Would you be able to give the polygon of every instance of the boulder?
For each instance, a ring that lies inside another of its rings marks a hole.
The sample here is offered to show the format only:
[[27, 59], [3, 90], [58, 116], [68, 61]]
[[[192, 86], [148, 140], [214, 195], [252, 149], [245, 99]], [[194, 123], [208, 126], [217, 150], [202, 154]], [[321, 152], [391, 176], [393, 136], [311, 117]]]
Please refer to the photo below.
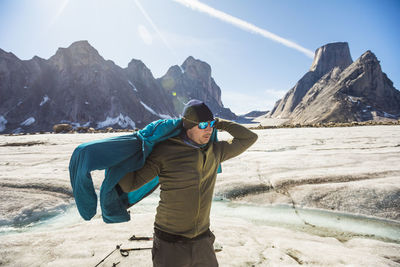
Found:
[[65, 133], [71, 131], [73, 127], [71, 126], [73, 125], [67, 124], [57, 124], [53, 126], [53, 131], [56, 133]]

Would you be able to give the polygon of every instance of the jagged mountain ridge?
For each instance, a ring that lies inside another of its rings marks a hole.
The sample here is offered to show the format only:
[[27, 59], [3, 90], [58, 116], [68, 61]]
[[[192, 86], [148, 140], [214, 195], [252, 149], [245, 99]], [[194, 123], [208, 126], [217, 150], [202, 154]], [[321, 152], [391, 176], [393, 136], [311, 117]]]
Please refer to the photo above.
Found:
[[[72, 44], [67, 48], [59, 48], [55, 54], [47, 60], [35, 56], [30, 60], [21, 60], [11, 53], [6, 52], [0, 49], [0, 133], [51, 131], [54, 124], [63, 123], [69, 123], [76, 127], [83, 126], [98, 128], [104, 128], [110, 126], [116, 128], [139, 128], [154, 120], [165, 118], [178, 117], [182, 110], [182, 106], [174, 107], [178, 94], [174, 95], [164, 89], [143, 62], [133, 59], [126, 68], [121, 68], [110, 60], [106, 60], [86, 41], [79, 41]], [[221, 90], [216, 85], [207, 89], [220, 91], [214, 93], [194, 95], [217, 110], [224, 109], [220, 98]], [[208, 77], [195, 77], [199, 82], [206, 83], [211, 79], [211, 68]], [[192, 59], [195, 68], [201, 68], [205, 63]], [[236, 116], [230, 112], [218, 114], [222, 117], [231, 118]], [[184, 95], [185, 87], [179, 88]], [[198, 88], [200, 93], [205, 88]]]
[[394, 88], [393, 84], [382, 70], [376, 57], [371, 51], [367, 51], [354, 62], [352, 63], [347, 43], [331, 43], [316, 50], [314, 61], [310, 70], [284, 97], [276, 103], [269, 116], [276, 118], [287, 118], [291, 123], [310, 124], [314, 123], [364, 121], [390, 119], [398, 119], [400, 115], [400, 92]]
[[238, 117], [228, 109], [224, 107], [221, 98], [221, 90], [214, 80], [211, 75], [211, 66], [203, 61], [197, 60], [190, 56], [184, 62], [181, 67], [176, 65], [169, 68], [169, 69], [165, 75], [158, 79], [159, 85], [171, 94], [176, 95], [174, 99], [174, 106], [176, 110], [182, 110], [185, 103], [186, 103], [191, 99], [201, 99], [205, 101], [215, 115], [216, 116], [226, 118], [232, 120]]

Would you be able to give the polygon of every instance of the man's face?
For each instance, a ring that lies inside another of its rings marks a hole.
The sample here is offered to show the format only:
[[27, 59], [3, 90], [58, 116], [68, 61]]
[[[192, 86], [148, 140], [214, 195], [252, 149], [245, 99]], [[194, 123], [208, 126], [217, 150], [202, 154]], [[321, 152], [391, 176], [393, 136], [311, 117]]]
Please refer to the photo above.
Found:
[[206, 129], [200, 129], [197, 125], [187, 130], [187, 135], [190, 139], [196, 143], [201, 145], [206, 144], [208, 143], [212, 134], [213, 128], [211, 128], [209, 124]]

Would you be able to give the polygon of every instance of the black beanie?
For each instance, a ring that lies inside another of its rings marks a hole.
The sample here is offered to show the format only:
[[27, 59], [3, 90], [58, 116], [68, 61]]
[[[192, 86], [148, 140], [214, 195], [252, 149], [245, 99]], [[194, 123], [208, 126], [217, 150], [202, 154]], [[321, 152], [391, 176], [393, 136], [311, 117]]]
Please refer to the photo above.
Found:
[[[194, 122], [199, 122], [211, 121], [215, 118], [214, 117], [211, 111], [204, 102], [200, 101], [201, 100], [192, 99], [185, 105], [182, 116], [183, 116], [184, 120], [183, 121], [183, 126], [185, 129], [189, 129], [196, 125]], [[189, 122], [191, 121], [195, 121], [193, 122]], [[189, 121], [186, 120], [191, 120]]]

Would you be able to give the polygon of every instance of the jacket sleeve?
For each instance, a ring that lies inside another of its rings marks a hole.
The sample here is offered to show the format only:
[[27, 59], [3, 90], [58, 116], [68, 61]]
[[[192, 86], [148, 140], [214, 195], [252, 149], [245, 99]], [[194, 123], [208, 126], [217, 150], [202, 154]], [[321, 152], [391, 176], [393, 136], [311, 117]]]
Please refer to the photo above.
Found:
[[130, 192], [135, 190], [139, 188], [150, 181], [154, 178], [159, 175], [161, 167], [161, 161], [158, 160], [156, 156], [156, 151], [153, 150], [151, 154], [148, 156], [144, 165], [142, 168], [136, 171], [127, 173], [118, 183], [124, 192]]
[[226, 141], [220, 141], [215, 144], [220, 147], [221, 153], [221, 162], [237, 156], [243, 152], [247, 149], [253, 144], [255, 143], [258, 137], [255, 133], [243, 126], [232, 121], [224, 120], [220, 118], [216, 118], [217, 122], [215, 127], [220, 130], [224, 130], [233, 136], [233, 139]]

